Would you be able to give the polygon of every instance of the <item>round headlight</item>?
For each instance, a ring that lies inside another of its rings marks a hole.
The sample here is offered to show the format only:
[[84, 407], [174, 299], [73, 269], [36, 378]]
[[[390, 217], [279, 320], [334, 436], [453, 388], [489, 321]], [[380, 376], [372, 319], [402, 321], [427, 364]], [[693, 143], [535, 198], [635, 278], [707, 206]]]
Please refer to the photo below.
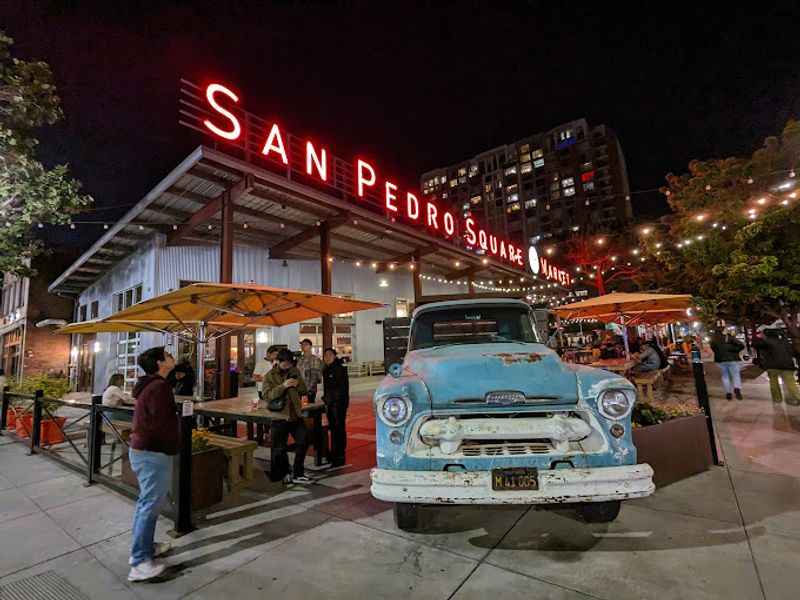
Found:
[[598, 403], [598, 408], [605, 417], [611, 419], [620, 419], [628, 415], [632, 407], [632, 401], [628, 394], [620, 390], [607, 390], [601, 393]]
[[403, 424], [410, 418], [411, 410], [410, 403], [406, 399], [398, 397], [390, 397], [384, 400], [380, 408], [380, 415], [384, 422], [391, 426], [398, 426]]

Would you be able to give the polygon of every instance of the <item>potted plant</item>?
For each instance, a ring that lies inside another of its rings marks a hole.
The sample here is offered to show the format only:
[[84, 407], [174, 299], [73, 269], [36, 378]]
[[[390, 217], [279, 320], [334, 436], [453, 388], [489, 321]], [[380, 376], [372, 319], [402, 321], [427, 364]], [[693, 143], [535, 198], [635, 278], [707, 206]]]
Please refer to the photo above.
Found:
[[713, 462], [705, 414], [697, 405], [688, 402], [642, 402], [635, 405], [632, 416], [633, 424], [633, 441], [637, 451], [638, 462], [650, 464], [654, 471], [654, 482], [660, 487], [707, 470]]
[[[62, 431], [66, 418], [54, 415], [60, 405], [57, 400], [65, 395], [69, 389], [69, 380], [65, 377], [57, 377], [45, 375], [35, 375], [25, 377], [20, 381], [12, 383], [10, 391], [23, 394], [34, 394], [41, 389], [43, 393], [43, 404], [42, 421], [40, 427], [40, 444], [45, 446], [63, 442], [64, 438]], [[9, 412], [15, 415], [14, 424], [17, 435], [24, 437], [29, 437], [33, 426], [32, 424], [33, 416], [30, 410], [23, 412], [19, 405], [14, 410]]]

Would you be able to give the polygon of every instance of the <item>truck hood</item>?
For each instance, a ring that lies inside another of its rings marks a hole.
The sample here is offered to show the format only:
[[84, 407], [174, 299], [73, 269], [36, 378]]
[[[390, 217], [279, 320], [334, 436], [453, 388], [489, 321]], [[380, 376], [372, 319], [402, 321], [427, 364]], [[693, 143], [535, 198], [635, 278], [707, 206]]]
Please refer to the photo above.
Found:
[[405, 371], [422, 379], [429, 390], [433, 408], [485, 405], [486, 395], [490, 392], [507, 391], [522, 392], [527, 398], [529, 404], [575, 404], [578, 400], [578, 388], [576, 373], [567, 367], [553, 351], [541, 344], [503, 343], [453, 345], [412, 351], [405, 356], [404, 367]]

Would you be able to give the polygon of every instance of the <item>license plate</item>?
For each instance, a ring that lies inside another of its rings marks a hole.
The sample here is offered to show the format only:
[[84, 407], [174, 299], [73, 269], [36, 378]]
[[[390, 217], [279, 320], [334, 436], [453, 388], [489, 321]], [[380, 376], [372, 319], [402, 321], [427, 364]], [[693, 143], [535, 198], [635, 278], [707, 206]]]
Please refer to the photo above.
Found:
[[492, 489], [498, 491], [539, 490], [538, 477], [538, 470], [535, 468], [501, 468], [492, 470]]

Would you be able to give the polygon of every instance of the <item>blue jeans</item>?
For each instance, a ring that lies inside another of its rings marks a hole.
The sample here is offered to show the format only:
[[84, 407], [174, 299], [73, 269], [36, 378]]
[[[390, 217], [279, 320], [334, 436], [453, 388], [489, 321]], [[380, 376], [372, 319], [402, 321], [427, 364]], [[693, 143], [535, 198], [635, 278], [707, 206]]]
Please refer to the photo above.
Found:
[[730, 394], [733, 392], [733, 388], [741, 389], [741, 379], [740, 372], [741, 364], [737, 361], [731, 361], [727, 362], [721, 362], [717, 363], [721, 371], [722, 383], [726, 394]]
[[173, 457], [163, 453], [135, 450], [131, 448], [129, 452], [130, 464], [137, 477], [140, 490], [133, 519], [131, 556], [133, 567], [144, 561], [153, 560], [154, 533], [161, 506], [170, 488], [172, 476], [172, 469]]

